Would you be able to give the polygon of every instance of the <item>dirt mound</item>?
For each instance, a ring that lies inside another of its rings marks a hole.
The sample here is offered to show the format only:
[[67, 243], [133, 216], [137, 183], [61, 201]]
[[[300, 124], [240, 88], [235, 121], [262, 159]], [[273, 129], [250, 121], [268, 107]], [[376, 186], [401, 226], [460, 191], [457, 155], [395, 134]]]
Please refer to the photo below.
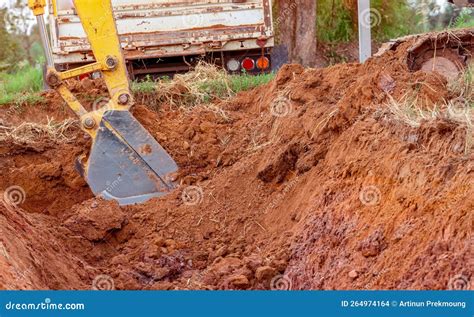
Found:
[[[0, 256], [0, 271], [5, 288], [209, 289], [445, 289], [461, 281], [466, 288], [473, 274], [469, 264], [472, 226], [474, 157], [472, 151], [470, 121], [460, 122], [443, 115], [422, 118], [417, 126], [411, 125], [390, 108], [389, 104], [412, 96], [421, 112], [436, 114], [454, 97], [445, 78], [434, 73], [410, 72], [406, 66], [407, 42], [364, 64], [344, 64], [325, 69], [305, 69], [297, 65], [286, 65], [271, 83], [220, 104], [221, 112], [212, 107], [200, 106], [190, 110], [163, 107], [153, 111], [143, 106], [136, 106], [133, 113], [180, 165], [179, 187], [168, 196], [137, 206], [122, 207], [93, 197], [73, 169], [74, 157], [87, 151], [89, 141], [80, 133], [74, 142], [67, 144], [51, 144], [38, 150], [6, 149], [1, 156], [2, 190], [18, 185], [25, 190], [26, 199], [16, 207], [1, 209], [0, 220], [7, 233], [1, 235], [6, 257]], [[7, 271], [11, 268], [34, 267], [35, 271], [20, 283]], [[49, 282], [43, 276], [54, 269], [56, 276]], [[45, 239], [35, 243], [29, 233]], [[56, 247], [46, 248], [50, 240]]]
[[[87, 288], [88, 284], [84, 281], [89, 280], [87, 264], [75, 256], [72, 252], [68, 252], [67, 247], [63, 244], [63, 240], [58, 238], [65, 231], [60, 225], [52, 219], [38, 214], [32, 215], [2, 199], [0, 206], [0, 288], [13, 290], [18, 289], [64, 289]], [[90, 271], [94, 270], [90, 267]]]

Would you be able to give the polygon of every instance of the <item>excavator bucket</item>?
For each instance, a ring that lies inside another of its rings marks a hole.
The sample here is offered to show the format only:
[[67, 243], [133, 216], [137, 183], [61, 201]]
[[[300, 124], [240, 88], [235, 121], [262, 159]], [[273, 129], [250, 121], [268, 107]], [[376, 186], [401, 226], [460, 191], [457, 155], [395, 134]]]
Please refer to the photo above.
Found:
[[[59, 72], [55, 70], [48, 37], [44, 24], [45, 0], [29, 0], [29, 6], [37, 17], [43, 44], [47, 58], [48, 69], [45, 79], [48, 85], [57, 90], [70, 107], [80, 118], [82, 129], [92, 137], [93, 144], [87, 161], [79, 160], [77, 167], [95, 195], [115, 200], [121, 205], [138, 204], [152, 198], [161, 196], [173, 189], [172, 176], [179, 168], [170, 156], [132, 115], [129, 110], [133, 102], [126, 65], [116, 27], [111, 0], [74, 0], [75, 10], [79, 17], [83, 28], [86, 33], [95, 58], [96, 62], [65, 71]], [[89, 112], [84, 108], [67, 87], [65, 80], [98, 71], [100, 71], [111, 97], [106, 106]]]
[[175, 162], [170, 156], [143, 127], [132, 115], [129, 111], [107, 111], [103, 116], [95, 137], [87, 163], [84, 167], [85, 178], [94, 194], [103, 198], [116, 200], [121, 205], [138, 204], [152, 198], [161, 196], [173, 189], [172, 175], [178, 168]]

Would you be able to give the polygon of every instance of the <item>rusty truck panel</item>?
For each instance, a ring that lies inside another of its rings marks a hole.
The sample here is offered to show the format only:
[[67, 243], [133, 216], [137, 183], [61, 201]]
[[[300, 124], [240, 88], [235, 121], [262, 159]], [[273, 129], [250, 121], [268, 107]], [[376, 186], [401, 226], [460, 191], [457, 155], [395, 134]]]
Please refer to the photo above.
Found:
[[[218, 0], [195, 1], [177, 0], [112, 0], [118, 31], [125, 54], [127, 60], [195, 55], [200, 55], [212, 52], [222, 52], [251, 50], [272, 48], [274, 43], [270, 0], [232, 0], [228, 1]], [[90, 62], [94, 60], [86, 37], [79, 20], [75, 12], [72, 0], [50, 0], [50, 22], [52, 38], [54, 59], [56, 64], [77, 64]]]

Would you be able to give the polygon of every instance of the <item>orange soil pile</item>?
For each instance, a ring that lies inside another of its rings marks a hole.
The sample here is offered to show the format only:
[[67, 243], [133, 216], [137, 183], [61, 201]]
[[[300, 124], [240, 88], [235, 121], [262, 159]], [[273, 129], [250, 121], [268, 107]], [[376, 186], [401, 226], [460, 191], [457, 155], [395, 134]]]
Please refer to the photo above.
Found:
[[[20, 206], [0, 205], [0, 289], [88, 289], [92, 287], [124, 289], [268, 289], [272, 288], [317, 289], [445, 289], [457, 279], [469, 281], [472, 276], [472, 233], [474, 156], [465, 147], [469, 133], [464, 126], [443, 119], [427, 120], [418, 127], [410, 127], [393, 115], [386, 105], [390, 98], [398, 99], [414, 94], [425, 109], [455, 97], [448, 92], [446, 80], [439, 75], [408, 71], [404, 44], [364, 64], [344, 64], [325, 69], [304, 69], [297, 65], [286, 65], [271, 83], [220, 104], [226, 115], [204, 107], [189, 110], [162, 108], [156, 112], [138, 105], [133, 113], [172, 155], [180, 166], [179, 187], [168, 196], [137, 206], [124, 207], [93, 197], [85, 183], [74, 170], [74, 157], [87, 151], [90, 141], [79, 131], [75, 141], [67, 144], [44, 141], [33, 147], [3, 142], [0, 150], [1, 190], [15, 185], [25, 189], [26, 198]], [[58, 98], [49, 96], [50, 103], [39, 109], [26, 109], [24, 113], [2, 112], [2, 122], [45, 121], [46, 114], [61, 119], [70, 116]], [[96, 285], [105, 276], [105, 286]]]

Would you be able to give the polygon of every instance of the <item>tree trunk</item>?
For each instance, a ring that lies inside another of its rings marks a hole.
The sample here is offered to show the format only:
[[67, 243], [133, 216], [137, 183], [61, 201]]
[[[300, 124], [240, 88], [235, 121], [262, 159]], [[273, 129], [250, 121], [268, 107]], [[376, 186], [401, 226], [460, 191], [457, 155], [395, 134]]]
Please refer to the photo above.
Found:
[[275, 22], [276, 27], [279, 31], [280, 39], [280, 43], [287, 46], [289, 55], [289, 60], [294, 63], [298, 63], [304, 66], [313, 66], [317, 63], [316, 52], [317, 48], [316, 31], [316, 0], [277, 0], [278, 11], [277, 18]]

